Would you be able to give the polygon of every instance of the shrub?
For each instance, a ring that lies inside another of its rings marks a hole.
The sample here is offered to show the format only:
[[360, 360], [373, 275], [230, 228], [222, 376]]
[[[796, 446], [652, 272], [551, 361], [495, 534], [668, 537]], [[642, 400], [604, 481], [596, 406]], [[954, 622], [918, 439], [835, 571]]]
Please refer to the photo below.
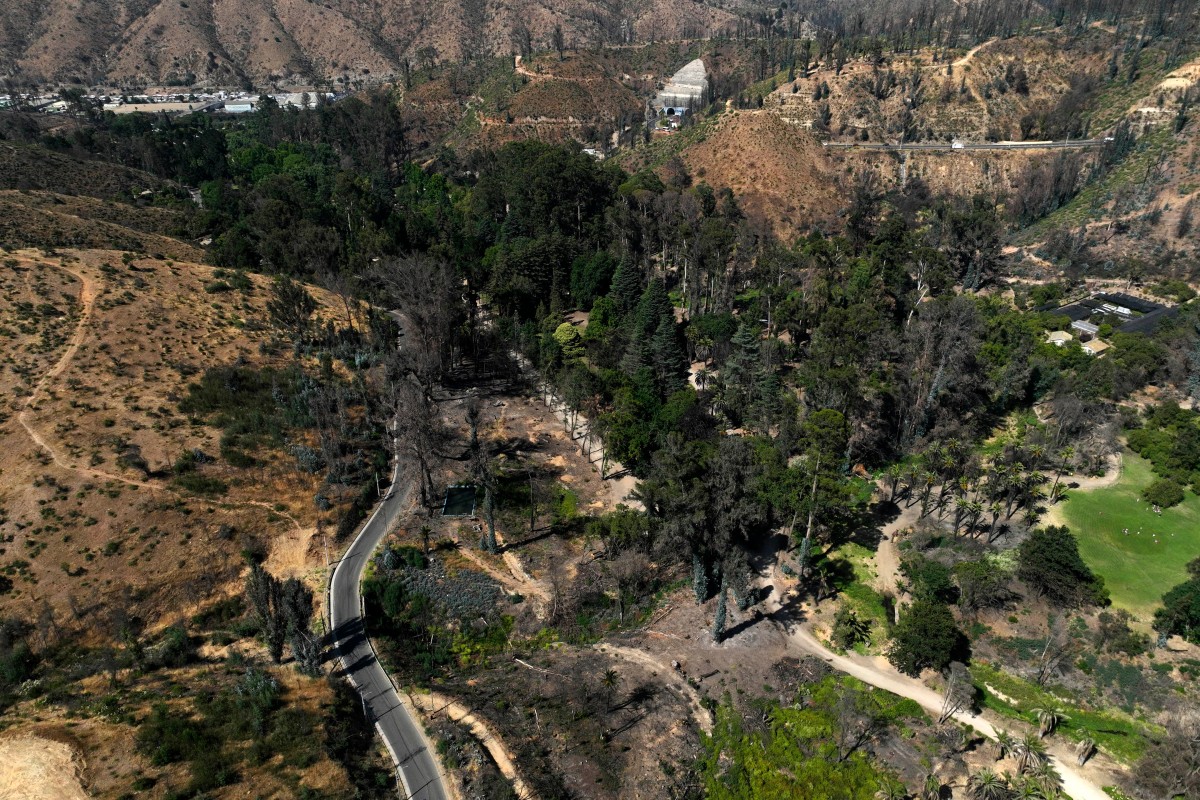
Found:
[[1161, 507], [1166, 508], [1179, 504], [1184, 498], [1184, 490], [1178, 483], [1169, 479], [1159, 479], [1152, 483], [1143, 490], [1143, 498], [1149, 502]]
[[892, 634], [892, 644], [888, 653], [888, 659], [898, 670], [915, 677], [925, 668], [944, 669], [962, 648], [962, 637], [948, 608], [940, 603], [918, 599], [902, 615]]
[[869, 636], [870, 628], [870, 623], [859, 619], [853, 610], [847, 606], [843, 606], [838, 611], [835, 617], [831, 637], [834, 644], [844, 650], [849, 650], [860, 641], [864, 640]]
[[1108, 593], [1101, 578], [1092, 573], [1079, 555], [1077, 541], [1066, 527], [1052, 526], [1033, 530], [1019, 548], [1017, 576], [1040, 596], [1044, 596], [1056, 605], [1067, 607], [1082, 603], [1087, 604], [1108, 605]]
[[193, 493], [203, 495], [225, 495], [228, 490], [228, 484], [217, 478], [203, 475], [192, 471], [176, 477], [173, 483], [178, 487]]

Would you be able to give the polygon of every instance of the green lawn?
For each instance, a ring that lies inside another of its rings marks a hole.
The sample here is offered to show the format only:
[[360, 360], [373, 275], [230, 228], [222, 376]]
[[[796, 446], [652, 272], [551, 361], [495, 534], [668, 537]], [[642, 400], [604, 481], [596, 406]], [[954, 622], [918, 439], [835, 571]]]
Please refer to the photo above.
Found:
[[1052, 520], [1067, 525], [1078, 539], [1080, 552], [1087, 564], [1104, 579], [1116, 606], [1125, 608], [1147, 623], [1165, 591], [1186, 579], [1185, 563], [1200, 554], [1200, 497], [1188, 491], [1184, 502], [1157, 515], [1152, 512], [1150, 505], [1140, 498], [1142, 489], [1154, 479], [1148, 461], [1126, 450], [1121, 478], [1110, 487], [1086, 491], [1072, 491], [1064, 502], [1053, 510]]

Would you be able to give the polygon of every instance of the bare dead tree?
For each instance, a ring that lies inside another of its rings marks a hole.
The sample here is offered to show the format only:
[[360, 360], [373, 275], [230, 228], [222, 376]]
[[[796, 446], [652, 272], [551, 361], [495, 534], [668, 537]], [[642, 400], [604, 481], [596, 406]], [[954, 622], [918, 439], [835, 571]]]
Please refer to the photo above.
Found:
[[389, 259], [380, 263], [373, 273], [389, 302], [401, 315], [404, 336], [401, 348], [407, 356], [407, 367], [417, 378], [427, 397], [432, 398], [434, 388], [449, 367], [453, 353], [454, 330], [463, 313], [461, 287], [448, 263], [422, 254], [416, 254]]

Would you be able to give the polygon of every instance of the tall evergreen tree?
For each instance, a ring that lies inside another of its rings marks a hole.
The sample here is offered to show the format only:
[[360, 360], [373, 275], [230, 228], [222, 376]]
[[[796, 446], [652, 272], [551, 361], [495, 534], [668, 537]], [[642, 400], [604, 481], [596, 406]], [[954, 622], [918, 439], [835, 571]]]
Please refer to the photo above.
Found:
[[609, 295], [612, 299], [620, 316], [627, 316], [636, 310], [643, 293], [643, 277], [640, 269], [627, 258], [621, 260], [617, 267], [613, 276]]

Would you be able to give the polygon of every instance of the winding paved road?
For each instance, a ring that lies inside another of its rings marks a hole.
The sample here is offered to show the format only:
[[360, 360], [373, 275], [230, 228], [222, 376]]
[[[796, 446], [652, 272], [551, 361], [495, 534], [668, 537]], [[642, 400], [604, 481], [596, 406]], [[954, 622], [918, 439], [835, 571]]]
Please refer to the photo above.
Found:
[[391, 524], [403, 511], [411, 491], [411, 483], [400, 481], [400, 469], [397, 461], [389, 491], [336, 566], [330, 583], [329, 604], [333, 655], [341, 661], [342, 667], [339, 671], [361, 695], [365, 712], [374, 723], [397, 767], [406, 797], [416, 800], [447, 800], [448, 794], [433, 751], [418, 721], [414, 720], [400, 701], [394, 686], [381, 665], [365, 632], [360, 587], [363, 572], [373, 551], [386, 534]]

